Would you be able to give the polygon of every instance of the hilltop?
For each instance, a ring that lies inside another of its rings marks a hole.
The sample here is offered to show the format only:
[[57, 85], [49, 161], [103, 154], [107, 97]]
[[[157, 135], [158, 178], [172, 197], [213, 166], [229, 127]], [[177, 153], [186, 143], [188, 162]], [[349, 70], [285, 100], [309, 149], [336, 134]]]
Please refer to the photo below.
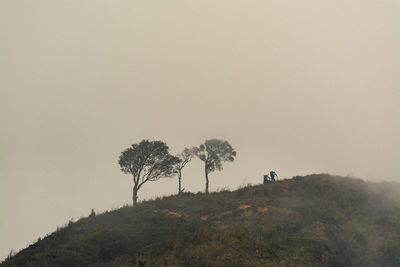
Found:
[[141, 202], [135, 209], [127, 207], [97, 215], [93, 215], [73, 222], [38, 241], [2, 263], [1, 266], [140, 266], [297, 266], [400, 266], [400, 183], [373, 183], [355, 179], [321, 174], [301, 177], [295, 177], [266, 185], [245, 186], [235, 191], [222, 191], [209, 194], [197, 193], [188, 193]]

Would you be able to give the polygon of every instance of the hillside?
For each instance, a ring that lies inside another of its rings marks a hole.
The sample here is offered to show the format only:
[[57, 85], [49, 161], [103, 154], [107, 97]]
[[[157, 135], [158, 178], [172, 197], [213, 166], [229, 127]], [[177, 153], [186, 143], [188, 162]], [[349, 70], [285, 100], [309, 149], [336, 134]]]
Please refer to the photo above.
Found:
[[244, 187], [232, 192], [228, 191], [215, 192], [208, 195], [188, 193], [140, 203], [137, 208], [126, 207], [94, 216], [89, 216], [58, 230], [35, 243], [1, 264], [1, 266], [91, 266], [214, 266], [400, 266], [400, 185], [396, 183], [371, 183], [356, 179], [344, 178], [322, 174], [294, 178], [276, 182], [266, 186], [260, 185]]

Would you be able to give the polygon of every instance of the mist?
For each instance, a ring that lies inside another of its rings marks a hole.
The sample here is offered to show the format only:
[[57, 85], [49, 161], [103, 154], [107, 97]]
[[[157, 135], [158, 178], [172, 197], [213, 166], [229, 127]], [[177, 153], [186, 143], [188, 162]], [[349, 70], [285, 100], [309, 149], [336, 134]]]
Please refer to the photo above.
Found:
[[[297, 2], [289, 1], [92, 1], [22, 1], [2, 0], [0, 4], [0, 189], [0, 259], [6, 257], [11, 248], [18, 250], [73, 218], [87, 216], [92, 208], [99, 212], [119, 207], [131, 201], [132, 177], [122, 173], [117, 163], [120, 153], [127, 147], [144, 139], [165, 141], [175, 155], [185, 147], [196, 146], [211, 138], [228, 140], [237, 152], [235, 162], [224, 165], [224, 171], [210, 174], [210, 191], [220, 188], [234, 189], [243, 184], [262, 182], [262, 175], [268, 170], [275, 170], [281, 178], [320, 172], [360, 177], [374, 181], [399, 181], [400, 161], [400, 50], [400, 3], [395, 0], [363, 0], [324, 2], [318, 1]], [[183, 171], [183, 186], [187, 192], [204, 191], [204, 176], [201, 161], [193, 160]], [[177, 193], [177, 178], [167, 178], [144, 186], [139, 193], [139, 200]]]

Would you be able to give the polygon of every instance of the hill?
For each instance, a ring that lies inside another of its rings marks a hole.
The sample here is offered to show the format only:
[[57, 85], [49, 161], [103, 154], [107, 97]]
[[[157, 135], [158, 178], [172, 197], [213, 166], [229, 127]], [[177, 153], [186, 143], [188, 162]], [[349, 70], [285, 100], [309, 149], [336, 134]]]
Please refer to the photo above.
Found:
[[142, 202], [135, 209], [128, 207], [81, 219], [47, 236], [3, 262], [1, 266], [185, 266], [350, 266], [400, 266], [400, 185], [396, 183], [371, 183], [360, 180], [320, 174], [293, 178], [269, 184], [244, 187], [232, 192], [228, 191], [215, 192], [208, 195], [200, 193], [196, 194], [189, 193]]

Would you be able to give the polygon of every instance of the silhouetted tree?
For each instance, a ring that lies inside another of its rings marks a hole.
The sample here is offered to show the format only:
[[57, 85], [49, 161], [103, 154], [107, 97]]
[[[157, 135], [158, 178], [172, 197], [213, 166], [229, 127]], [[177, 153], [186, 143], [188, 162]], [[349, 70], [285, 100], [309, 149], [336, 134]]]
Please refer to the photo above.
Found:
[[195, 149], [195, 155], [201, 159], [205, 164], [205, 176], [206, 180], [205, 191], [207, 194], [209, 190], [209, 179], [208, 174], [216, 170], [221, 171], [222, 169], [222, 162], [226, 162], [226, 161], [230, 162], [234, 161], [234, 157], [236, 156], [236, 153], [232, 147], [227, 141], [215, 139], [205, 140], [205, 143], [200, 145], [199, 147]]
[[143, 184], [149, 181], [156, 181], [163, 177], [169, 177], [174, 175], [174, 167], [180, 160], [179, 158], [171, 155], [168, 147], [163, 141], [153, 141], [143, 140], [137, 144], [133, 144], [128, 148], [122, 152], [119, 158], [119, 164], [121, 167], [121, 171], [127, 174], [131, 174], [133, 177], [133, 206], [135, 206], [137, 202], [137, 193]]
[[175, 172], [177, 173], [178, 177], [178, 194], [181, 194], [184, 190], [181, 186], [182, 170], [186, 165], [189, 161], [190, 162], [194, 155], [194, 148], [185, 148], [181, 153], [176, 156], [181, 160], [175, 165]]

